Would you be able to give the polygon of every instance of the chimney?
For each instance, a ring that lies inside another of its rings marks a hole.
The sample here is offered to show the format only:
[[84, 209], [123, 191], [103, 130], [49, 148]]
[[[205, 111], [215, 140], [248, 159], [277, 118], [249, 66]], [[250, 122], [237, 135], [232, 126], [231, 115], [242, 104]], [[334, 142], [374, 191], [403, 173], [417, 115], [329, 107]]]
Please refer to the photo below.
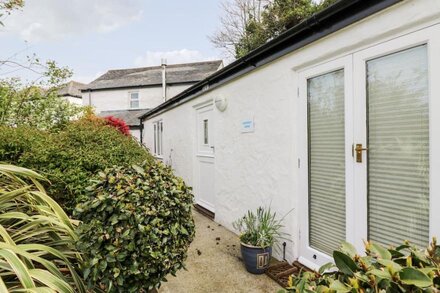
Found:
[[167, 60], [164, 58], [161, 59], [162, 73], [162, 85], [163, 101], [165, 102], [167, 99], [166, 78], [166, 74]]

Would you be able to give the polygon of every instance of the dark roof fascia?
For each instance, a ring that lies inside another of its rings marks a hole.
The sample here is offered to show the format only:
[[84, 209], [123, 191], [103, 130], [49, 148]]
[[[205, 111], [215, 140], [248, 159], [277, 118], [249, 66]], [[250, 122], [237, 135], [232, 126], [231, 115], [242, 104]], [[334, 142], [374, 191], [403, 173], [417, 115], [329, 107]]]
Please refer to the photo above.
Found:
[[176, 105], [177, 106], [198, 96], [202, 93], [205, 93], [207, 89], [211, 90], [253, 70], [320, 39], [365, 18], [393, 5], [403, 1], [404, 0], [340, 0], [331, 6], [288, 30], [279, 36], [218, 71], [155, 108], [140, 116], [141, 120], [164, 112]]
[[58, 95], [61, 97], [71, 97], [78, 98], [82, 98], [82, 96], [75, 95], [66, 93], [67, 94]]
[[[162, 83], [159, 83], [155, 84], [144, 85], [126, 86], [116, 87], [96, 88], [97, 89], [87, 88], [81, 89], [82, 94], [83, 93], [88, 92], [102, 91], [111, 90], [115, 90], [136, 89], [147, 88], [158, 87], [162, 87]], [[198, 80], [194, 81], [176, 82], [166, 82], [167, 86], [179, 85], [183, 85], [194, 84], [200, 81]]]

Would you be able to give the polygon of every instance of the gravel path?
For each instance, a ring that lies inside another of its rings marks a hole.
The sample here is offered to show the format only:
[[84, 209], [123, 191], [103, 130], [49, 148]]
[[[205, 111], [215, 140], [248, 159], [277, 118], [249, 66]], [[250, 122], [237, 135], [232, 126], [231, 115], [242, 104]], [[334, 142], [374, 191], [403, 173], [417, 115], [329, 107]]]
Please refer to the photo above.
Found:
[[177, 273], [177, 277], [168, 276], [168, 282], [164, 283], [159, 291], [161, 293], [196, 293], [201, 292], [206, 293], [213, 292], [224, 293], [241, 292], [248, 292], [257, 293], [262, 292], [275, 293], [282, 288], [271, 279], [265, 275], [252, 275], [246, 271], [243, 264], [240, 260], [240, 251], [239, 242], [237, 236], [216, 223], [194, 211], [194, 216], [196, 224], [196, 237], [190, 247], [187, 262], [186, 260], [187, 271], [182, 270]]

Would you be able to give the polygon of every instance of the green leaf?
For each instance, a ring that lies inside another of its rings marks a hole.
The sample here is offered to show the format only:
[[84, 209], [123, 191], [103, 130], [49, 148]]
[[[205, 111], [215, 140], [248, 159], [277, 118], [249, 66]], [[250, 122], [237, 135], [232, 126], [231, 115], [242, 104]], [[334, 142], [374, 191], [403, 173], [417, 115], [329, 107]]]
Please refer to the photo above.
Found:
[[380, 245], [375, 243], [372, 243], [370, 248], [371, 252], [379, 258], [386, 259], [390, 260], [392, 256], [390, 252], [387, 249]]
[[340, 248], [341, 252], [342, 252], [348, 255], [353, 258], [357, 253], [356, 248], [351, 244], [345, 241], [343, 241]]
[[332, 268], [334, 268], [334, 264], [330, 262], [328, 263], [327, 263], [321, 266], [318, 271], [320, 273], [318, 274], [322, 274], [324, 273], [328, 270]]
[[403, 284], [418, 286], [416, 287], [423, 288], [428, 287], [433, 285], [433, 281], [431, 278], [421, 271], [417, 269], [410, 267], [409, 267], [402, 269], [402, 270], [399, 274], [401, 280]]
[[334, 251], [333, 253], [333, 257], [336, 265], [341, 272], [350, 276], [353, 276], [354, 273], [358, 268], [355, 262], [347, 255], [343, 253], [338, 251]]
[[378, 262], [380, 264], [387, 268], [388, 268], [394, 273], [398, 272], [402, 270], [402, 266], [391, 260], [383, 259], [379, 259]]
[[336, 280], [330, 285], [330, 289], [333, 290], [334, 290], [339, 293], [344, 293], [349, 292], [351, 291], [351, 287], [347, 286], [338, 280]]
[[373, 275], [381, 279], [386, 279], [390, 280], [393, 278], [387, 270], [373, 269], [373, 270], [368, 271], [368, 275], [369, 274]]

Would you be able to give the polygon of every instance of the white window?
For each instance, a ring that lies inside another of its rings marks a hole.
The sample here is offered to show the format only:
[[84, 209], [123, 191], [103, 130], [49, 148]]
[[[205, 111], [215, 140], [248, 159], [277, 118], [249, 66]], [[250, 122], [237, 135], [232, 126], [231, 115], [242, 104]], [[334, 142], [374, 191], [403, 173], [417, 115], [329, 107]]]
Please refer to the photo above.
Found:
[[158, 157], [162, 157], [163, 153], [163, 144], [162, 146], [163, 138], [163, 123], [161, 119], [160, 121], [154, 122], [153, 126], [154, 130], [154, 147], [153, 152], [154, 150], [154, 155]]
[[138, 109], [139, 107], [139, 93], [137, 92], [133, 92], [131, 93], [130, 94], [130, 109]]

